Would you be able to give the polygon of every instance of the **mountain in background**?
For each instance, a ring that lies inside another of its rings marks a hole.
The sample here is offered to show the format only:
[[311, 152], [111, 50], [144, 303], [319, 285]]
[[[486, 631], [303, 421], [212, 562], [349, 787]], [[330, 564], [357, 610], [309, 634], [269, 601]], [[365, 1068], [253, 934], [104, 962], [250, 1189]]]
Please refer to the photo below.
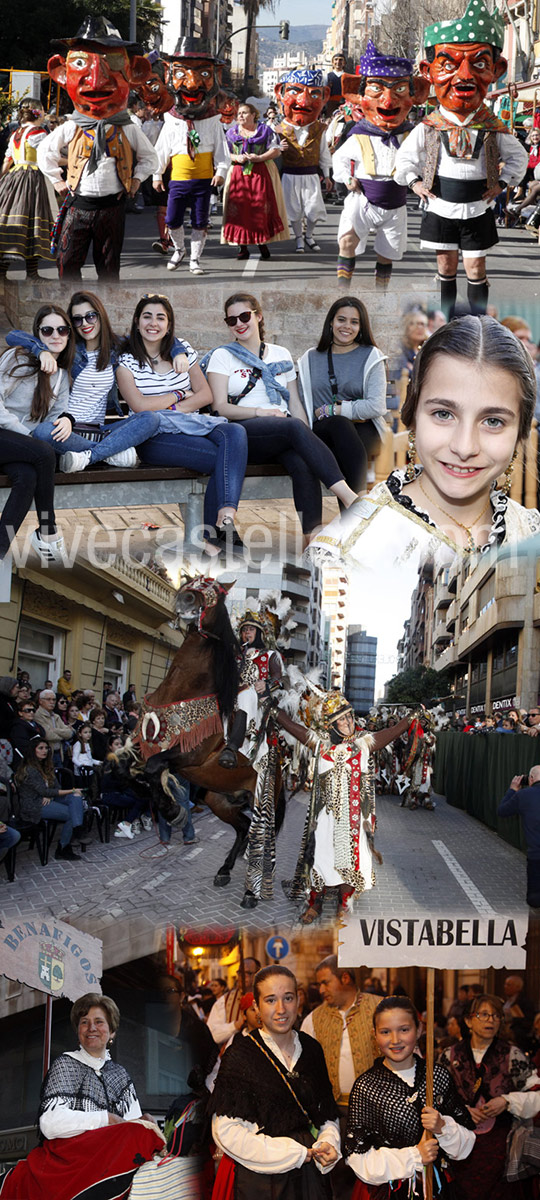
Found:
[[[258, 59], [260, 68], [271, 66], [274, 56], [280, 53], [288, 51], [293, 52], [304, 50], [309, 60], [314, 59], [320, 54], [327, 29], [327, 25], [316, 25], [296, 26], [292, 25], [290, 31], [290, 37], [288, 42], [279, 38], [279, 29], [261, 29], [259, 33], [259, 52]], [[262, 13], [261, 24], [264, 24], [266, 14]]]

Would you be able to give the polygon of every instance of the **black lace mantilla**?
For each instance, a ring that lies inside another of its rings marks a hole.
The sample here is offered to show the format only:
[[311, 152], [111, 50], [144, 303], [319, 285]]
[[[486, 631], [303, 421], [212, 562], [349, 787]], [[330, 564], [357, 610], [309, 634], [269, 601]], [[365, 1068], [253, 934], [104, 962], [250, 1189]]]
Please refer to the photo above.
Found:
[[[487, 542], [482, 546], [477, 548], [478, 553], [485, 553], [494, 546], [500, 546], [504, 543], [506, 535], [506, 514], [508, 503], [508, 496], [502, 491], [492, 488], [490, 496], [490, 501], [492, 509], [492, 520], [490, 532]], [[386, 485], [394, 498], [402, 507], [413, 513], [431, 527], [437, 529], [436, 525], [427, 513], [415, 505], [410, 496], [404, 494], [403, 489], [407, 482], [413, 482], [406, 479], [406, 469], [400, 469], [392, 472], [386, 481]], [[423, 472], [423, 467], [415, 466], [415, 481]]]
[[[252, 1122], [272, 1137], [294, 1136], [294, 1131], [308, 1131], [310, 1121], [319, 1129], [327, 1120], [336, 1120], [338, 1113], [333, 1096], [322, 1049], [317, 1041], [306, 1034], [300, 1033], [302, 1053], [292, 1071], [286, 1074], [287, 1081], [309, 1116], [305, 1117], [282, 1077], [283, 1065], [276, 1059], [277, 1069], [267, 1057], [275, 1058], [260, 1035], [248, 1036], [237, 1035], [223, 1057], [210, 1105], [211, 1112]], [[259, 1039], [266, 1055], [254, 1043]]]
[[54, 1109], [59, 1102], [67, 1103], [72, 1110], [86, 1112], [106, 1110], [123, 1118], [137, 1099], [133, 1083], [125, 1069], [108, 1058], [99, 1073], [91, 1067], [67, 1054], [62, 1054], [52, 1065], [43, 1083], [38, 1116], [49, 1110]]
[[[394, 1072], [385, 1066], [381, 1057], [371, 1068], [357, 1079], [351, 1090], [345, 1154], [364, 1153], [373, 1148], [389, 1147], [400, 1149], [418, 1144], [423, 1132], [420, 1115], [426, 1103], [425, 1061], [417, 1057], [414, 1082], [411, 1087]], [[436, 1064], [434, 1068], [434, 1106], [441, 1114], [451, 1116], [460, 1124], [469, 1129], [473, 1127], [470, 1115], [459, 1097], [449, 1072], [444, 1066]]]

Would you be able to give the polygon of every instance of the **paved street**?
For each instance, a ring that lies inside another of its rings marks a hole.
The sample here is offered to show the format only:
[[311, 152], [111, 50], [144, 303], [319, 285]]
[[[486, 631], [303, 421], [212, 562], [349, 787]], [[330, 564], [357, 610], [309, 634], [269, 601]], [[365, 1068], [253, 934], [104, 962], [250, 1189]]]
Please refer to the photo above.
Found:
[[[29, 852], [26, 843], [17, 852], [17, 879], [10, 885], [2, 869], [0, 907], [4, 927], [36, 914], [60, 917], [107, 940], [107, 931], [128, 921], [132, 929], [161, 926], [171, 919], [183, 927], [212, 928], [239, 924], [259, 934], [271, 925], [285, 927], [297, 923], [299, 908], [284, 897], [280, 881], [293, 875], [308, 798], [304, 794], [289, 801], [285, 826], [278, 840], [275, 898], [246, 913], [241, 907], [245, 864], [238, 863], [230, 886], [223, 890], [214, 889], [212, 881], [232, 842], [231, 831], [207, 810], [195, 818], [198, 844], [184, 848], [179, 833], [174, 833], [170, 850], [159, 846], [153, 834], [142, 834], [131, 842], [113, 838], [107, 846], [96, 840], [79, 863], [58, 862], [52, 856], [48, 866], [41, 868], [36, 851]], [[485, 914], [487, 904], [496, 914], [525, 913], [525, 857], [465, 813], [450, 807], [439, 797], [436, 812], [401, 810], [397, 796], [379, 798], [377, 844], [385, 863], [377, 869], [377, 886], [361, 898], [357, 910], [365, 915]], [[325, 918], [334, 920], [336, 904], [332, 895], [326, 902]]]
[[[293, 242], [278, 243], [271, 247], [271, 260], [262, 263], [256, 250], [245, 264], [237, 263], [235, 247], [220, 245], [221, 209], [212, 219], [212, 227], [204, 254], [203, 265], [207, 273], [197, 281], [189, 273], [187, 261], [174, 273], [167, 271], [165, 258], [153, 251], [150, 245], [157, 235], [154, 209], [147, 208], [139, 214], [128, 214], [120, 281], [135, 280], [156, 288], [191, 281], [204, 286], [205, 282], [218, 284], [241, 279], [243, 285], [295, 287], [299, 292], [320, 286], [321, 279], [329, 287], [336, 287], [337, 230], [341, 211], [340, 205], [328, 204], [327, 208], [328, 222], [317, 228], [317, 237], [322, 253], [295, 255]], [[540, 295], [538, 242], [525, 230], [499, 229], [500, 246], [488, 258], [488, 272], [492, 285], [490, 299], [519, 297], [522, 301], [531, 301]], [[434, 256], [418, 250], [420, 216], [415, 197], [409, 197], [409, 250], [402, 262], [394, 266], [392, 287], [401, 291], [433, 292], [436, 271]], [[364, 293], [373, 289], [374, 254], [371, 245], [365, 257], [359, 260], [353, 284]], [[42, 278], [57, 279], [56, 266], [42, 263], [39, 268]], [[96, 279], [95, 269], [90, 261], [82, 273], [87, 285]], [[18, 267], [8, 272], [8, 279], [24, 281], [24, 269]], [[465, 299], [462, 268], [460, 292]]]

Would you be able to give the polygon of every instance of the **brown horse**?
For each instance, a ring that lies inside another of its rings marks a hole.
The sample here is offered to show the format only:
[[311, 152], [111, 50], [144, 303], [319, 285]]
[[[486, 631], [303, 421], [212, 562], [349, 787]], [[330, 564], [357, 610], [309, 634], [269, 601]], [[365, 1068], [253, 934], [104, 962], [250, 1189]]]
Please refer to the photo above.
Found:
[[250, 815], [256, 783], [256, 773], [247, 758], [239, 754], [237, 767], [221, 767], [217, 759], [224, 746], [223, 722], [233, 714], [239, 687], [240, 646], [233, 631], [225, 600], [232, 584], [224, 585], [213, 579], [198, 577], [184, 583], [178, 592], [176, 608], [178, 622], [187, 627], [186, 638], [175, 656], [165, 679], [155, 691], [144, 698], [141, 717], [133, 736], [133, 745], [145, 762], [145, 773], [152, 786], [154, 799], [166, 819], [171, 821], [182, 811], [167, 791], [166, 770], [205, 790], [204, 800], [213, 813], [235, 830], [235, 843], [214, 878], [214, 886], [226, 886], [237, 858], [246, 848], [250, 826]]

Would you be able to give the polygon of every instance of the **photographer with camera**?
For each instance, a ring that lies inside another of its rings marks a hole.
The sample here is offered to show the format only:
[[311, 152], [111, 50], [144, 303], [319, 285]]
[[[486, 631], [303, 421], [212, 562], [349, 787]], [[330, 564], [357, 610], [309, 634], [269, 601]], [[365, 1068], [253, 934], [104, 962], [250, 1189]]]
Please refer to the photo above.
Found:
[[527, 849], [527, 903], [532, 907], [540, 907], [540, 765], [534, 765], [528, 775], [517, 775], [513, 777], [508, 790], [498, 808], [498, 817], [520, 816]]

